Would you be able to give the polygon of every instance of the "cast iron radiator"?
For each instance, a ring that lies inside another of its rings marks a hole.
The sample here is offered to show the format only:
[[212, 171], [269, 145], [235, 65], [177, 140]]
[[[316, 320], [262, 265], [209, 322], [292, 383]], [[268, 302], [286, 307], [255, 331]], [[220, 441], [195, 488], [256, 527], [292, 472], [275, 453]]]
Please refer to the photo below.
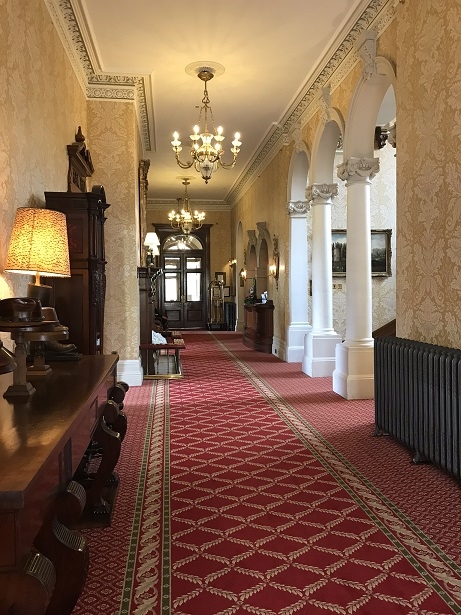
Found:
[[375, 363], [375, 435], [387, 433], [414, 451], [414, 462], [430, 461], [457, 477], [461, 477], [461, 350], [448, 348], [396, 337], [383, 337], [375, 339], [374, 351]]

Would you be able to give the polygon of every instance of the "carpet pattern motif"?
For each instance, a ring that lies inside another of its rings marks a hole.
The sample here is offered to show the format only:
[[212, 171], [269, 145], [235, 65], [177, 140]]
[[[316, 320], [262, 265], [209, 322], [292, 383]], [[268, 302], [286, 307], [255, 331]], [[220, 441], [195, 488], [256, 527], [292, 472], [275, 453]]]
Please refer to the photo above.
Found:
[[[459, 566], [397, 508], [291, 404], [227, 346], [223, 337], [207, 333], [196, 333], [189, 336], [183, 360], [184, 380], [148, 382], [140, 388], [151, 397], [144, 410], [136, 404], [136, 418], [130, 408], [132, 388], [126, 401], [129, 427], [119, 471], [122, 481], [114, 525], [106, 531], [117, 538], [119, 509], [123, 509], [122, 520], [132, 528], [110, 561], [114, 568], [113, 596], [121, 596], [117, 607], [101, 609], [99, 588], [103, 579], [93, 576], [93, 568], [103, 566], [103, 577], [107, 576], [107, 563], [94, 562], [85, 591], [75, 613], [176, 615], [303, 614], [426, 614], [461, 613], [461, 578]], [[98, 552], [104, 539], [92, 532], [87, 536]], [[343, 399], [334, 412], [349, 407]], [[133, 479], [125, 494], [125, 476]]]

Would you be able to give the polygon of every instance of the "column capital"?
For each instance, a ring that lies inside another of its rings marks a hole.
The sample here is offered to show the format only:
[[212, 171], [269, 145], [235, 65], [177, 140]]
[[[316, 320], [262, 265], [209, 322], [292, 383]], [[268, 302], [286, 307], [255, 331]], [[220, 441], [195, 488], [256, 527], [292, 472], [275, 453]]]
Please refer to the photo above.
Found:
[[297, 215], [301, 214], [306, 215], [310, 208], [310, 203], [306, 200], [298, 200], [296, 201], [289, 201], [287, 204], [287, 210], [289, 215]]
[[342, 163], [338, 167], [337, 175], [340, 179], [346, 181], [360, 183], [370, 181], [379, 171], [379, 158], [364, 158], [352, 157]]
[[319, 199], [325, 201], [329, 201], [338, 194], [338, 186], [336, 183], [328, 184], [319, 184], [315, 183], [310, 185], [306, 188], [306, 197], [309, 202]]

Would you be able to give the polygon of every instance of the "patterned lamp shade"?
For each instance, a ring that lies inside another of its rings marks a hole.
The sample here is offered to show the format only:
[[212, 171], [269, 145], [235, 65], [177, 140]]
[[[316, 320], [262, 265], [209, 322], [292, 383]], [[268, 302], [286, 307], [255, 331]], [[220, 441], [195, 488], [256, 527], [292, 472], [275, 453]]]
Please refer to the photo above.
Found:
[[17, 209], [5, 266], [5, 271], [35, 275], [38, 281], [41, 274], [52, 277], [70, 277], [70, 270], [66, 218], [64, 213], [42, 208], [32, 208], [22, 207]]

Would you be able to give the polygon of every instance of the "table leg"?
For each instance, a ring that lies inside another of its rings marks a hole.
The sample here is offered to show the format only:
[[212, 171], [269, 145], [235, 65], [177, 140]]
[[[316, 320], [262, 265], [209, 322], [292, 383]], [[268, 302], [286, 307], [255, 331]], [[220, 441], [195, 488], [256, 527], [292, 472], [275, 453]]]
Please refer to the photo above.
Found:
[[106, 423], [103, 416], [92, 438], [99, 443], [102, 449], [102, 455], [100, 463], [87, 491], [87, 503], [85, 510], [90, 518], [110, 521], [111, 510], [111, 506], [103, 497], [102, 492], [118, 461], [121, 449], [121, 438], [119, 433], [111, 429]]
[[62, 522], [65, 520], [70, 522], [74, 517], [80, 517], [85, 503], [85, 492], [82, 486], [72, 480], [66, 491], [58, 495], [35, 540], [34, 544], [54, 565], [56, 572], [56, 583], [50, 602], [46, 611], [46, 615], [67, 615], [71, 614], [83, 589], [88, 573], [88, 567], [89, 553], [86, 539], [79, 533], [70, 529]]

